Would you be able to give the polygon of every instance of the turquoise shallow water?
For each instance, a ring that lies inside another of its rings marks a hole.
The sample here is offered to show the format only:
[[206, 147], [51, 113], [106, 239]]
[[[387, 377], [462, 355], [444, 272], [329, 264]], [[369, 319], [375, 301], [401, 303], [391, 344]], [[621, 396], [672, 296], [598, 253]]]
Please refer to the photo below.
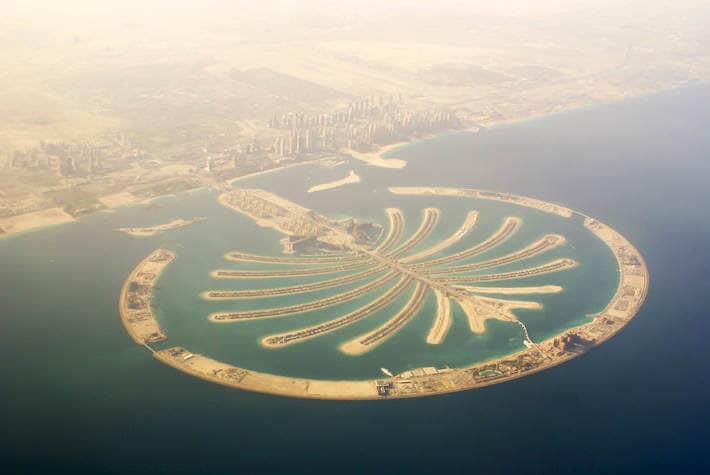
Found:
[[[1, 459], [7, 473], [270, 473], [329, 471], [356, 473], [430, 473], [434, 471], [506, 473], [707, 473], [708, 407], [709, 328], [704, 297], [710, 289], [710, 222], [705, 219], [710, 171], [710, 87], [704, 86], [491, 130], [484, 134], [460, 134], [419, 143], [400, 153], [410, 162], [405, 173], [354, 166], [374, 192], [363, 199], [356, 186], [341, 189], [342, 203], [292, 186], [302, 181], [288, 176], [266, 176], [281, 194], [328, 214], [348, 212], [363, 218], [385, 220], [380, 207], [371, 204], [386, 197], [385, 186], [426, 183], [468, 186], [514, 192], [563, 203], [601, 219], [625, 234], [643, 252], [651, 272], [651, 290], [639, 315], [616, 337], [579, 359], [527, 378], [475, 391], [408, 401], [339, 402], [305, 401], [236, 391], [192, 378], [161, 365], [128, 338], [118, 318], [116, 299], [124, 278], [138, 261], [159, 245], [173, 248], [181, 255], [161, 284], [160, 292], [176, 292], [186, 306], [159, 301], [161, 316], [176, 325], [168, 333], [177, 340], [181, 324], [194, 343], [210, 339], [189, 332], [213, 307], [206, 305], [195, 313], [196, 293], [210, 288], [207, 273], [180, 271], [208, 270], [221, 262], [223, 249], [277, 252], [277, 235], [254, 226], [225, 209], [214, 207], [214, 196], [207, 191], [163, 199], [158, 209], [129, 208], [89, 217], [77, 223], [0, 241], [0, 360], [2, 416]], [[608, 297], [602, 283], [591, 280], [605, 272], [586, 272], [582, 265], [566, 276], [566, 293], [573, 294], [575, 285], [600, 289], [599, 294], [563, 303], [564, 294], [545, 297], [544, 304], [557, 315], [581, 315]], [[331, 368], [341, 336], [333, 333], [317, 342], [326, 357], [292, 364], [287, 356], [268, 364], [251, 348], [205, 348], [252, 366], [271, 364], [284, 372], [306, 367]], [[210, 209], [207, 222], [149, 239], [133, 239], [111, 230], [115, 226], [148, 224], [204, 214]], [[342, 371], [366, 375], [386, 357], [392, 369], [405, 369], [413, 357], [389, 352], [387, 343], [378, 356]], [[438, 355], [415, 355], [423, 361], [455, 360], [472, 335], [454, 329]], [[493, 352], [519, 333], [506, 324], [493, 324], [476, 347]], [[553, 331], [560, 321], [521, 313], [537, 339]], [[419, 317], [396, 338], [420, 339], [427, 322]], [[455, 204], [449, 208], [460, 217], [442, 220], [441, 235], [457, 225], [468, 206]], [[534, 222], [547, 232], [548, 224], [527, 216], [522, 232], [535, 236]], [[403, 206], [411, 223], [423, 204], [414, 199]], [[255, 328], [243, 341], [251, 346], [260, 332]]]
[[[282, 256], [279, 241], [283, 235], [272, 229], [259, 227], [243, 216], [225, 209], [216, 202], [216, 192], [204, 192], [162, 200], [159, 214], [194, 212], [209, 218], [207, 222], [150, 239], [158, 246], [162, 241], [179, 255], [161, 278], [154, 302], [159, 322], [170, 338], [157, 347], [180, 345], [194, 352], [249, 369], [303, 377], [337, 379], [378, 378], [382, 366], [396, 372], [424, 366], [464, 366], [524, 348], [522, 330], [516, 324], [488, 321], [490, 331], [480, 335], [470, 333], [465, 313], [454, 303], [454, 324], [447, 339], [440, 345], [429, 345], [424, 341], [437, 311], [433, 296], [407, 326], [381, 345], [365, 355], [354, 357], [338, 351], [339, 345], [384, 323], [402, 307], [411, 293], [411, 289], [381, 311], [339, 331], [283, 348], [266, 350], [258, 343], [263, 337], [324, 322], [353, 311], [382, 294], [396, 283], [395, 279], [373, 292], [344, 303], [311, 312], [255, 321], [218, 324], [207, 321], [206, 316], [214, 312], [260, 309], [292, 305], [328, 297], [364, 285], [365, 281], [313, 292], [271, 298], [214, 302], [201, 300], [200, 293], [213, 289], [272, 288], [325, 279], [351, 274], [347, 272], [324, 276], [272, 279], [212, 279], [209, 272], [216, 268], [296, 268], [295, 266], [253, 265], [227, 261], [222, 258], [224, 253], [235, 250]], [[406, 220], [401, 244], [420, 226], [423, 209], [433, 206], [441, 210], [439, 224], [429, 238], [409, 252], [413, 253], [448, 237], [460, 226], [469, 210], [479, 211], [479, 219], [472, 232], [458, 243], [435, 257], [464, 250], [494, 234], [508, 215], [523, 219], [519, 230], [495, 248], [456, 264], [487, 260], [521, 249], [550, 232], [566, 236], [567, 244], [526, 260], [476, 272], [480, 274], [504, 272], [531, 267], [561, 257], [572, 257], [580, 263], [577, 268], [553, 274], [484, 284], [490, 286], [562, 285], [565, 290], [561, 294], [512, 296], [506, 298], [541, 302], [545, 309], [520, 311], [520, 319], [528, 325], [533, 339], [543, 339], [586, 321], [588, 314], [600, 311], [610, 299], [619, 283], [615, 260], [603, 243], [585, 230], [580, 217], [564, 218], [524, 207], [491, 201], [444, 197], [413, 197], [393, 195], [381, 187], [371, 187], [368, 177], [377, 171], [370, 167], [359, 169], [363, 183], [312, 195], [304, 192], [311, 184], [330, 179], [333, 169], [308, 165], [263, 176], [239, 185], [280, 191], [298, 203], [307, 202], [309, 207], [334, 217], [352, 216], [386, 225], [385, 208], [397, 207], [403, 210]], [[412, 173], [407, 182], [425, 185], [427, 177]], [[133, 209], [125, 213], [147, 213], [141, 209]]]

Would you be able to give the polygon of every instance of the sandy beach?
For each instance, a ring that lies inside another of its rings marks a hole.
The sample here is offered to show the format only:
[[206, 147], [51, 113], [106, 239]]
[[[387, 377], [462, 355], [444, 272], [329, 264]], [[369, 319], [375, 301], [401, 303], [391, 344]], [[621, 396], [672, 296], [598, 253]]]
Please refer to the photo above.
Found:
[[308, 193], [323, 191], [334, 189], [350, 184], [360, 183], [361, 179], [359, 175], [353, 170], [351, 170], [347, 177], [340, 179], [313, 186], [308, 189]]
[[330, 160], [330, 158], [320, 158], [318, 159], [310, 160], [291, 163], [284, 165], [272, 168], [267, 169], [257, 172], [251, 173], [237, 177], [227, 180], [227, 184], [233, 184], [243, 180], [260, 176], [292, 168], [298, 167], [309, 164], [315, 164], [323, 160]]
[[406, 160], [391, 158], [384, 158], [384, 155], [389, 152], [404, 145], [411, 143], [409, 142], [401, 142], [381, 147], [378, 151], [365, 153], [356, 151], [351, 149], [344, 149], [342, 152], [369, 165], [383, 168], [396, 169], [403, 169], [407, 164]]
[[0, 237], [3, 237], [25, 232], [36, 230], [49, 226], [57, 225], [76, 221], [76, 219], [67, 213], [61, 208], [51, 208], [45, 210], [13, 216], [5, 218], [0, 218]]

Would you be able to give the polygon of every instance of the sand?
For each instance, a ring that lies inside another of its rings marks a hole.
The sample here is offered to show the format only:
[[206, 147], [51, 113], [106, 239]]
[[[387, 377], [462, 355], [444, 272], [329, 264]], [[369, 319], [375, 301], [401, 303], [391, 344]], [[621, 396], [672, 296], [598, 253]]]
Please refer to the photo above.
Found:
[[123, 192], [105, 196], [99, 198], [99, 201], [109, 208], [114, 208], [123, 206], [127, 206], [146, 203], [151, 200], [136, 196], [128, 192]]
[[153, 236], [171, 230], [192, 225], [206, 220], [204, 217], [196, 217], [191, 219], [177, 219], [164, 224], [147, 227], [116, 228], [116, 230], [135, 237], [146, 237]]
[[513, 287], [491, 287], [469, 286], [454, 286], [454, 287], [467, 291], [475, 293], [491, 294], [512, 295], [546, 294], [559, 293], [563, 291], [563, 287], [556, 285], [547, 285], [545, 286]]
[[348, 176], [341, 179], [313, 186], [308, 189], [308, 193], [323, 191], [334, 189], [344, 186], [348, 184], [352, 184], [359, 183], [361, 180], [360, 176], [356, 174], [355, 170], [351, 170]]
[[513, 203], [568, 218], [573, 215], [573, 211], [569, 208], [556, 204], [520, 195], [467, 188], [435, 187], [390, 187], [389, 191], [394, 194], [401, 195], [426, 195], [449, 196], [465, 197], [483, 199]]
[[426, 343], [434, 345], [442, 343], [451, 327], [453, 320], [452, 321], [450, 299], [444, 295], [444, 293], [439, 290], [434, 290], [437, 302], [437, 313], [433, 324], [427, 336]]
[[369, 165], [382, 168], [397, 169], [403, 169], [407, 164], [406, 160], [391, 158], [383, 158], [386, 153], [409, 143], [410, 142], [401, 142], [382, 147], [376, 152], [369, 152], [365, 153], [356, 151], [351, 149], [344, 149], [342, 152]]
[[446, 239], [434, 245], [415, 254], [403, 258], [401, 262], [406, 263], [413, 262], [430, 256], [446, 249], [459, 241], [472, 229], [476, 222], [478, 217], [478, 211], [470, 211], [461, 227], [452, 235]]
[[330, 158], [321, 158], [319, 159], [302, 161], [298, 162], [290, 163], [289, 164], [271, 168], [260, 171], [247, 174], [227, 180], [227, 183], [231, 185], [232, 184], [243, 180], [260, 176], [284, 170], [309, 164], [314, 164], [319, 162], [322, 160], [330, 160]]
[[0, 237], [8, 236], [20, 233], [28, 232], [40, 229], [45, 227], [77, 221], [76, 219], [67, 213], [61, 208], [51, 208], [45, 210], [29, 213], [4, 218], [0, 218]]

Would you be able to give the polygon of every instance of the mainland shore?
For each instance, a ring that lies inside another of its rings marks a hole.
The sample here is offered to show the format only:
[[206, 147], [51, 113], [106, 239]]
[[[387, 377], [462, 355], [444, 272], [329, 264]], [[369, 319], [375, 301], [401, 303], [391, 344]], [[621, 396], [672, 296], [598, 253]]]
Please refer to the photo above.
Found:
[[61, 208], [51, 208], [45, 210], [8, 217], [4, 218], [0, 218], [0, 237], [8, 236], [36, 230], [46, 227], [78, 221], [77, 219], [67, 213]]

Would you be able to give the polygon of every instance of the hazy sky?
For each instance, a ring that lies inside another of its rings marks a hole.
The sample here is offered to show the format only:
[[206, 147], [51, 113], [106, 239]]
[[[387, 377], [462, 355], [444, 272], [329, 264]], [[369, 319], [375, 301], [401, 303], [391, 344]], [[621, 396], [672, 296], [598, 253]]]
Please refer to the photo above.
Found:
[[667, 8], [679, 10], [705, 4], [705, 0], [685, 0], [679, 1], [657, 0], [447, 0], [425, 1], [399, 0], [268, 0], [261, 1], [193, 0], [123, 0], [119, 2], [102, 0], [0, 0], [3, 17], [54, 21], [58, 19], [90, 19], [109, 22], [128, 17], [136, 18], [169, 20], [182, 17], [187, 20], [190, 16], [224, 18], [254, 14], [313, 14], [338, 12], [344, 15], [363, 15], [444, 11], [454, 11], [469, 14], [477, 13], [516, 16], [538, 16], [552, 13], [611, 7], [621, 10], [636, 7], [639, 12], [649, 8]]

